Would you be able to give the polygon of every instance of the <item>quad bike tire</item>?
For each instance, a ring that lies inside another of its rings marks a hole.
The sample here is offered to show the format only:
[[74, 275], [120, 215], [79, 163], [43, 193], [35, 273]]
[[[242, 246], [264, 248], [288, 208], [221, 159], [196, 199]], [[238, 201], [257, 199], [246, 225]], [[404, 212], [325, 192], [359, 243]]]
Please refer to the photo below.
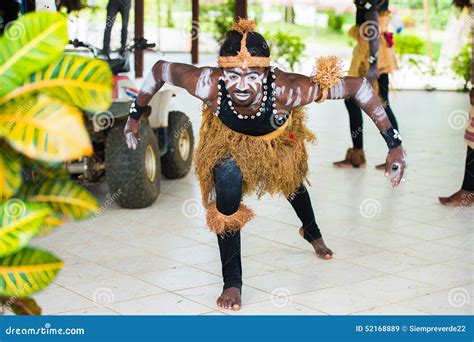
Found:
[[173, 179], [184, 177], [190, 170], [192, 164], [194, 148], [194, 135], [192, 125], [187, 115], [179, 111], [170, 111], [168, 119], [168, 150], [161, 158], [162, 173], [166, 178]]
[[105, 163], [107, 183], [111, 194], [117, 194], [116, 199], [117, 203], [122, 207], [131, 209], [148, 207], [153, 204], [159, 195], [160, 191], [161, 176], [160, 167], [160, 155], [157, 137], [147, 122], [143, 120], [140, 130], [140, 139], [136, 150], [129, 149], [126, 144], [123, 132], [126, 122], [124, 119], [115, 123], [109, 132], [107, 137], [105, 149]]

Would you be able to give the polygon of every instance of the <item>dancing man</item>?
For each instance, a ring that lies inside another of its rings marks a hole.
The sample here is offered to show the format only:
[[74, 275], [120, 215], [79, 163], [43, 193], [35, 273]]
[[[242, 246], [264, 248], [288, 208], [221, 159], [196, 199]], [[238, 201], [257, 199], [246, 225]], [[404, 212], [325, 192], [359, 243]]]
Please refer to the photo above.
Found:
[[135, 149], [139, 143], [140, 119], [145, 107], [158, 90], [166, 83], [183, 88], [204, 102], [199, 143], [195, 156], [195, 166], [201, 189], [203, 204], [207, 211], [207, 223], [211, 231], [216, 233], [221, 256], [224, 288], [217, 301], [218, 305], [224, 308], [238, 310], [241, 305], [242, 273], [241, 261], [240, 230], [254, 215], [252, 209], [242, 203], [243, 196], [255, 192], [260, 196], [266, 193], [283, 195], [288, 199], [302, 223], [299, 234], [311, 244], [318, 257], [331, 260], [332, 252], [325, 244], [316, 221], [310, 198], [304, 183], [307, 179], [308, 169], [306, 143], [314, 141], [316, 136], [305, 127], [305, 112], [302, 106], [327, 99], [352, 99], [368, 113], [381, 132], [388, 146], [386, 177], [394, 164], [398, 166], [398, 171], [392, 179], [392, 185], [397, 186], [401, 182], [406, 164], [400, 137], [393, 128], [380, 101], [366, 79], [349, 77], [343, 78], [340, 74], [340, 62], [335, 56], [319, 59], [312, 77], [285, 72], [270, 65], [270, 50], [264, 38], [255, 31], [255, 23], [250, 20], [240, 19], [228, 34], [220, 50], [217, 67], [197, 67], [187, 64], [158, 61], [145, 81], [132, 108], [124, 133], [129, 148]]
[[[389, 103], [389, 73], [397, 69], [397, 64], [393, 47], [392, 33], [387, 31], [390, 19], [389, 0], [353, 0], [357, 8], [356, 15], [356, 25], [352, 27], [349, 33], [357, 42], [353, 52], [353, 57], [348, 75], [356, 77], [366, 77], [371, 83], [383, 102], [388, 117], [393, 128], [398, 131], [397, 121]], [[353, 147], [348, 149], [344, 160], [332, 163], [336, 167], [343, 168], [364, 167], [366, 163], [365, 154], [363, 148], [363, 121], [361, 109], [357, 102], [349, 98], [344, 101], [349, 114], [351, 135]], [[386, 166], [385, 163], [376, 166], [377, 169], [385, 170]]]

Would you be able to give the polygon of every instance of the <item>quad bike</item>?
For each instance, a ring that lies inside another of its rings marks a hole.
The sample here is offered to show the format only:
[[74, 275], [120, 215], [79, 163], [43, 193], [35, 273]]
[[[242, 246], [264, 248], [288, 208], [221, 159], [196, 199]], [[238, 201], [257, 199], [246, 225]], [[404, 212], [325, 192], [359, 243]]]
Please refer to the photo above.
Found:
[[[194, 137], [191, 123], [187, 115], [182, 112], [169, 110], [173, 97], [177, 96], [173, 89], [161, 90], [150, 100], [149, 108], [141, 118], [140, 141], [136, 150], [127, 149], [123, 133], [131, 104], [138, 92], [130, 77], [120, 74], [130, 71], [129, 56], [134, 49], [143, 49], [155, 47], [142, 38], [138, 38], [116, 59], [104, 58], [110, 65], [113, 75], [113, 102], [109, 110], [101, 113], [84, 113], [87, 127], [93, 147], [93, 156], [85, 157], [66, 163], [67, 172], [74, 178], [84, 183], [96, 183], [106, 179], [111, 194], [120, 194], [114, 197], [120, 206], [126, 208], [144, 208], [153, 204], [160, 192], [161, 174], [170, 179], [183, 177], [189, 172], [192, 161], [194, 145]], [[89, 44], [76, 40], [69, 42], [75, 47], [67, 52], [77, 53], [79, 48], [93, 54], [94, 58], [99, 58], [99, 49]]]

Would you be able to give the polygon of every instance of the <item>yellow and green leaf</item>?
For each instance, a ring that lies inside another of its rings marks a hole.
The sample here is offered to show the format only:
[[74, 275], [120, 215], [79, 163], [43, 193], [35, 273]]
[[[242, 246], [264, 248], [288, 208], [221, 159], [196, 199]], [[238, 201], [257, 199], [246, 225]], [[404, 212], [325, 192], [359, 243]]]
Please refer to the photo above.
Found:
[[36, 202], [47, 203], [55, 212], [73, 220], [80, 220], [89, 218], [98, 211], [98, 204], [95, 198], [84, 188], [80, 185], [70, 180], [64, 179], [47, 179], [39, 185], [32, 183], [26, 183], [26, 186], [21, 191], [20, 196], [30, 202]]
[[88, 133], [84, 126], [83, 114], [77, 109], [45, 95], [41, 95], [37, 99], [31, 98], [22, 98], [7, 105], [0, 107], [0, 126], [5, 128], [0, 131], [0, 135], [4, 137], [13, 148], [31, 158], [51, 162], [77, 159], [89, 155], [93, 152]]
[[59, 13], [39, 12], [27, 14], [21, 18], [9, 24], [4, 34], [0, 39], [0, 96], [4, 95], [20, 85], [28, 75], [47, 66], [60, 57], [68, 41], [67, 28], [67, 18]]
[[9, 255], [23, 248], [38, 232], [42, 226], [45, 220], [52, 212], [48, 205], [37, 203], [30, 203], [17, 198], [13, 198], [5, 202], [0, 203], [0, 258]]
[[46, 218], [43, 225], [40, 229], [37, 234], [38, 237], [43, 237], [45, 236], [54, 230], [60, 227], [63, 222], [61, 215], [55, 214], [52, 215], [47, 217]]
[[112, 76], [109, 65], [102, 61], [79, 56], [69, 55], [64, 55], [60, 60], [37, 72], [27, 77], [23, 85], [13, 90], [4, 96], [0, 98], [0, 105], [7, 103], [16, 97], [41, 93], [56, 97], [68, 104], [90, 112], [101, 111], [105, 110], [109, 108], [112, 100]]
[[27, 247], [15, 254], [6, 257], [0, 258], [0, 296], [25, 297], [42, 290], [48, 286], [55, 278], [63, 266], [63, 262], [51, 253], [39, 249]]
[[4, 201], [12, 197], [18, 190], [21, 185], [22, 181], [22, 173], [21, 175], [22, 165], [19, 159], [19, 155], [10, 149], [0, 143], [1, 150], [0, 151], [0, 201]]

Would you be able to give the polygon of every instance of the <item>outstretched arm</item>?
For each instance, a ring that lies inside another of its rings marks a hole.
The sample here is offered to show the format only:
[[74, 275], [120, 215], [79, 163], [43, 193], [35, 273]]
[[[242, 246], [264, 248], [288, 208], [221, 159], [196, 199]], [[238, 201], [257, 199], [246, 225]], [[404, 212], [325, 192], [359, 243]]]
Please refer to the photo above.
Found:
[[392, 185], [397, 186], [402, 181], [406, 164], [405, 154], [401, 142], [401, 138], [399, 134], [392, 126], [389, 120], [384, 107], [378, 96], [375, 93], [368, 80], [364, 78], [346, 77], [329, 89], [328, 99], [347, 99], [355, 102], [372, 120], [378, 128], [387, 144], [389, 151], [386, 162], [385, 176], [388, 176], [394, 166], [398, 167], [395, 176], [392, 180]]
[[[360, 108], [371, 118], [381, 133], [389, 148], [385, 173], [387, 177], [390, 173], [394, 165], [398, 166], [397, 172], [395, 176], [392, 180], [392, 185], [397, 186], [402, 180], [406, 163], [403, 149], [401, 145], [401, 138], [397, 131], [393, 129], [382, 103], [367, 79], [351, 77], [346, 77], [341, 79], [333, 86], [327, 90], [327, 99], [346, 99], [355, 101]], [[296, 107], [306, 105], [323, 98], [323, 92], [320, 86], [312, 81], [310, 77], [304, 75], [293, 73], [286, 73], [277, 69], [275, 73], [277, 77], [277, 101], [288, 111]]]
[[127, 146], [130, 148], [136, 149], [139, 140], [140, 118], [147, 105], [153, 97], [163, 86], [166, 83], [185, 89], [192, 95], [206, 102], [211, 100], [217, 96], [217, 86], [219, 74], [219, 69], [208, 67], [199, 68], [191, 65], [180, 63], [173, 63], [161, 60], [155, 63], [155, 64], [143, 83], [138, 95], [130, 110], [130, 115], [124, 130]]

